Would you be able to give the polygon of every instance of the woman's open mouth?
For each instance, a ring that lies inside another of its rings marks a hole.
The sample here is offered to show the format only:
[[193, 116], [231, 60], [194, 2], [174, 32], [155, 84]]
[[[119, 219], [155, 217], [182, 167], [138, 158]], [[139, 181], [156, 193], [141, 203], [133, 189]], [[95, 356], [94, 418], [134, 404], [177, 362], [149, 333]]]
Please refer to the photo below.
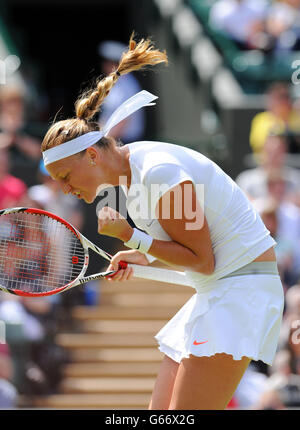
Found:
[[80, 199], [81, 197], [81, 192], [80, 191], [76, 191], [72, 193], [73, 195]]

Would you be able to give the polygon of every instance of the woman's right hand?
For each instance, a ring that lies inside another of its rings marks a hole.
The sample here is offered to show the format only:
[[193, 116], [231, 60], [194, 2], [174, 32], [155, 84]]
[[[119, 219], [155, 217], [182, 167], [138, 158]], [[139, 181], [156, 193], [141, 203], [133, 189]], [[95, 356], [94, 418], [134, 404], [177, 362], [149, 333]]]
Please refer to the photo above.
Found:
[[[147, 257], [142, 253], [138, 251], [134, 250], [130, 250], [128, 251], [121, 251], [115, 254], [112, 258], [109, 266], [107, 270], [118, 270], [119, 262], [122, 261], [129, 263], [141, 265], [145, 266], [149, 264]], [[115, 274], [110, 277], [105, 278], [110, 281], [125, 281], [130, 280], [133, 276], [133, 269], [129, 267], [125, 269], [121, 269]]]

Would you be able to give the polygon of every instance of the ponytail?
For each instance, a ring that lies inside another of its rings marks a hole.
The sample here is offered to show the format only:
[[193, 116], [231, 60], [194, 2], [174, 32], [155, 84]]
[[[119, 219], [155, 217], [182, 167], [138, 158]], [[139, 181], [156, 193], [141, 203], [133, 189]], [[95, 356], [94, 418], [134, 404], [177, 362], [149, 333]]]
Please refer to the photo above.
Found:
[[116, 70], [111, 73], [106, 77], [98, 81], [95, 89], [84, 93], [75, 103], [75, 110], [77, 119], [89, 120], [99, 111], [100, 107], [109, 93], [114, 84], [116, 83], [120, 76], [146, 67], [147, 66], [152, 66], [163, 62], [167, 63], [168, 62], [166, 53], [155, 49], [149, 39], [146, 40], [142, 39], [138, 43], [133, 40], [134, 34], [132, 34], [129, 43], [129, 47], [127, 51], [123, 53], [118, 66]]
[[[52, 125], [44, 137], [41, 148], [42, 152], [53, 147], [75, 138], [83, 134], [100, 129], [100, 125], [96, 122], [90, 121], [100, 109], [100, 107], [109, 93], [111, 89], [120, 77], [131, 72], [143, 69], [147, 66], [153, 66], [160, 63], [168, 63], [167, 55], [165, 51], [162, 52], [155, 49], [150, 39], [141, 39], [138, 43], [134, 39], [134, 32], [130, 38], [128, 50], [124, 52], [118, 65], [117, 69], [104, 78], [98, 80], [96, 87], [84, 92], [78, 99], [75, 104], [75, 110], [76, 118], [69, 119], [57, 122]], [[109, 143], [109, 138], [103, 138], [104, 142], [107, 146]]]

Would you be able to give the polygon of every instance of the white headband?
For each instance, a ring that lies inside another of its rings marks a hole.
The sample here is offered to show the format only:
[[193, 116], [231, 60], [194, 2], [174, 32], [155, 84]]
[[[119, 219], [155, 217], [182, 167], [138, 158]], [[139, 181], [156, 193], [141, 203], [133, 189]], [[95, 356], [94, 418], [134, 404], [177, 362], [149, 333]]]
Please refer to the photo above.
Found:
[[101, 131], [97, 131], [89, 132], [55, 147], [49, 149], [43, 152], [43, 158], [45, 166], [49, 164], [80, 152], [86, 149], [99, 141], [102, 137], [107, 135], [112, 128], [139, 109], [145, 106], [153, 105], [152, 101], [159, 98], [147, 91], [143, 90], [128, 99], [124, 102], [114, 111]]

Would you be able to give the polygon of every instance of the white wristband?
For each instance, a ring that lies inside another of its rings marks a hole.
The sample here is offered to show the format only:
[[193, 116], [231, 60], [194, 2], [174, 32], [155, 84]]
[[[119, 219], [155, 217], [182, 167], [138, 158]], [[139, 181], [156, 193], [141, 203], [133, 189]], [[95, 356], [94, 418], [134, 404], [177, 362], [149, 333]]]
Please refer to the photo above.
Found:
[[147, 253], [151, 246], [153, 241], [153, 238], [147, 234], [135, 228], [134, 227], [134, 231], [129, 241], [123, 244], [126, 246], [130, 248], [135, 249], [145, 254]]

